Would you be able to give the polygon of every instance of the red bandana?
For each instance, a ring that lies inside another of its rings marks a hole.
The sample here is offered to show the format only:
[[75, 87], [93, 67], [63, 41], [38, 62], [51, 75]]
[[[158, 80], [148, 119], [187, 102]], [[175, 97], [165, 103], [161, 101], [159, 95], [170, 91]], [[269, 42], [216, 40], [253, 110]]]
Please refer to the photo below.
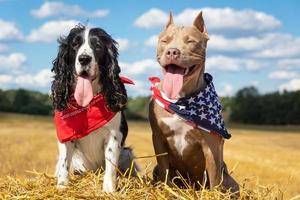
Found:
[[[70, 106], [63, 111], [55, 111], [54, 119], [55, 123], [58, 140], [62, 143], [82, 138], [97, 129], [104, 126], [106, 124], [117, 114], [111, 111], [110, 110], [104, 97], [102, 93], [95, 96], [87, 107], [82, 107], [78, 106], [73, 96], [69, 102]], [[121, 77], [122, 82], [129, 84], [134, 84], [132, 81], [124, 77]]]

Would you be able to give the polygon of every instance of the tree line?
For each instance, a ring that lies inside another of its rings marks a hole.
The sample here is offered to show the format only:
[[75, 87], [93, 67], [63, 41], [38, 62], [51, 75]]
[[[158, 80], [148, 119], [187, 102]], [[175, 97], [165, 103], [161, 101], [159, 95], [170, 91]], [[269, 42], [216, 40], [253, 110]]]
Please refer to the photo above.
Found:
[[52, 107], [49, 95], [38, 92], [26, 90], [25, 89], [9, 90], [1, 90], [0, 88], [0, 111], [5, 112], [11, 112], [27, 114], [46, 115], [50, 115], [52, 112]]
[[300, 91], [290, 92], [285, 91], [281, 93], [277, 92], [261, 95], [255, 87], [248, 87], [238, 91], [236, 95], [231, 99], [230, 108], [230, 120], [234, 122], [244, 123], [251, 124], [270, 124], [277, 125], [296, 124], [300, 124]]
[[[222, 97], [221, 100], [224, 112], [229, 122], [243, 123], [248, 124], [271, 124], [275, 125], [296, 124], [300, 124], [300, 91], [290, 92], [276, 92], [265, 94], [260, 94], [258, 90], [254, 87], [248, 87], [240, 90], [232, 97]], [[10, 112], [43, 115], [52, 115], [53, 111], [49, 95], [38, 92], [21, 89], [13, 90], [0, 90], [0, 112]], [[140, 97], [130, 98], [125, 113], [128, 119], [135, 120], [147, 120], [148, 112], [148, 105], [150, 97]]]

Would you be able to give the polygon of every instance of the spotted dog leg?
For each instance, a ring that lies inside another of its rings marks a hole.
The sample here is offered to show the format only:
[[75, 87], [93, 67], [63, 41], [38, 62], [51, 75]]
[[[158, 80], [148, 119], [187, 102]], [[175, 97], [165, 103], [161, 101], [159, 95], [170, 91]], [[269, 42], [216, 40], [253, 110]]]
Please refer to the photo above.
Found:
[[116, 189], [117, 174], [117, 170], [119, 159], [121, 149], [122, 133], [118, 130], [113, 129], [115, 130], [111, 130], [109, 135], [108, 142], [105, 147], [105, 172], [103, 184], [103, 190], [106, 192], [114, 192]]
[[69, 170], [75, 145], [73, 142], [69, 142], [63, 143], [58, 142], [59, 152], [59, 156], [58, 161], [56, 167], [57, 186], [59, 188], [63, 188], [67, 185], [69, 180], [68, 178]]

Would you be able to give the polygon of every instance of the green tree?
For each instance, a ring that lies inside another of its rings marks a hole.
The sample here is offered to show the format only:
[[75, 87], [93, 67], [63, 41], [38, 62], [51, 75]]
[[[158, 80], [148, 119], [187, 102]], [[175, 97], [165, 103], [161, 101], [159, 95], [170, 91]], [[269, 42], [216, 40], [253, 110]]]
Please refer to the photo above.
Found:
[[251, 86], [253, 87], [249, 87], [239, 90], [236, 95], [233, 99], [232, 101], [230, 119], [236, 122], [247, 123], [260, 124], [261, 122], [261, 110], [262, 106], [260, 102], [260, 98], [258, 90], [255, 87]]
[[22, 108], [23, 107], [29, 104], [30, 102], [30, 97], [29, 92], [25, 91], [27, 90], [22, 89], [18, 89], [16, 92], [14, 100], [12, 104], [12, 110], [16, 112], [19, 112]]
[[7, 112], [11, 110], [11, 104], [8, 97], [7, 96], [6, 92], [1, 90], [0, 91], [0, 111], [5, 111]]

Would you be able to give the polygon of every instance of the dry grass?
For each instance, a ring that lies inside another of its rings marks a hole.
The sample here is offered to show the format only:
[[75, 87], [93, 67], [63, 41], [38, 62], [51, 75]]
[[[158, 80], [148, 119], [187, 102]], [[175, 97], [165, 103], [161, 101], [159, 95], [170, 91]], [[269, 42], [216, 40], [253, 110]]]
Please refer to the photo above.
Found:
[[[61, 191], [56, 189], [53, 175], [57, 151], [55, 134], [52, 119], [48, 117], [38, 117], [0, 113], [0, 155], [1, 159], [0, 170], [0, 199], [7, 199], [104, 199], [182, 199], [230, 199], [230, 193], [222, 194], [216, 190], [211, 191], [205, 190], [195, 191], [191, 189], [181, 190], [177, 188], [170, 188], [162, 184], [155, 187], [150, 184], [151, 171], [156, 162], [154, 158], [141, 159], [137, 160], [142, 169], [141, 174], [142, 178], [129, 179], [121, 177], [119, 181], [119, 192], [112, 194], [106, 194], [101, 191], [103, 173], [96, 174], [90, 173], [83, 177], [72, 177], [71, 185], [65, 190]], [[231, 128], [233, 138], [226, 143], [224, 156], [229, 168], [234, 171], [233, 175], [242, 186], [241, 199], [288, 199], [293, 197], [300, 198], [300, 135], [295, 131], [286, 132], [278, 131], [246, 130]], [[133, 147], [137, 157], [154, 154], [151, 139], [150, 129], [147, 123], [137, 122], [131, 122], [127, 144]], [[32, 173], [28, 171], [36, 171], [42, 173]]]

